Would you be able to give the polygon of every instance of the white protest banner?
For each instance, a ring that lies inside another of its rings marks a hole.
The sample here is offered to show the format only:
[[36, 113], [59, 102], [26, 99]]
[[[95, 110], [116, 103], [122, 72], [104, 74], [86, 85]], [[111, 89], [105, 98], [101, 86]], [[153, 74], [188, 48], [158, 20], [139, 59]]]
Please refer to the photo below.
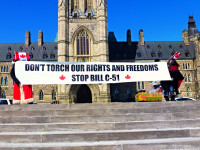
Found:
[[128, 82], [147, 81], [168, 80], [172, 80], [171, 79], [167, 66], [167, 62], [138, 63], [123, 63], [101, 62], [89, 62], [85, 63], [65, 62], [49, 62], [27, 61], [19, 61], [15, 63], [15, 74], [18, 79], [21, 83], [25, 85], [46, 84], [93, 84], [116, 83]]

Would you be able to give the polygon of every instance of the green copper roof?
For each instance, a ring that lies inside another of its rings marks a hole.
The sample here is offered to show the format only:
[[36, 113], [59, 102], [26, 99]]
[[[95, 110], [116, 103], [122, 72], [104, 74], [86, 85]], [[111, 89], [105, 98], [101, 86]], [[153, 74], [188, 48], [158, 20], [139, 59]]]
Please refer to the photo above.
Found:
[[54, 41], [54, 42], [58, 42], [58, 32], [56, 36], [56, 37]]

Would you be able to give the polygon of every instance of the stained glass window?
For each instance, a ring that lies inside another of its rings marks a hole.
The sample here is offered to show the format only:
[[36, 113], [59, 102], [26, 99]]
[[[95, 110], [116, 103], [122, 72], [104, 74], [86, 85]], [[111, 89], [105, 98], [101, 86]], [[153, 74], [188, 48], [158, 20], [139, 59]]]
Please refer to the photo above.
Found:
[[89, 41], [89, 37], [88, 33], [84, 30], [80, 31], [80, 32], [77, 36], [77, 42], [76, 40], [77, 44], [77, 55], [89, 55], [89, 44], [90, 46]]
[[5, 85], [8, 85], [8, 78], [6, 76], [5, 81]]

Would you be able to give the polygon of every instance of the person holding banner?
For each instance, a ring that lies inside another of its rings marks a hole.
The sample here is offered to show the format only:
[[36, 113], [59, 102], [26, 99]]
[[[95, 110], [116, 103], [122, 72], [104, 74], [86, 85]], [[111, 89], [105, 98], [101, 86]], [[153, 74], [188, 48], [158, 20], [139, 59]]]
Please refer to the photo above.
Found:
[[176, 95], [180, 94], [178, 90], [184, 78], [182, 74], [180, 73], [179, 68], [178, 70], [179, 65], [176, 61], [175, 59], [170, 59], [168, 65], [170, 75], [173, 80], [173, 84], [176, 94]]
[[13, 59], [13, 65], [12, 69], [10, 73], [11, 77], [12, 78], [14, 82], [13, 95], [13, 104], [29, 104], [34, 103], [32, 90], [32, 86], [30, 85], [21, 85], [20, 81], [19, 81], [15, 75], [15, 62], [18, 61], [30, 61], [30, 58], [28, 53], [22, 52], [15, 52], [15, 57]]
[[[166, 101], [169, 101], [170, 96], [171, 97], [171, 101], [175, 101], [175, 96], [179, 94], [178, 90], [180, 86], [180, 85], [183, 80], [184, 79], [182, 75], [178, 69], [179, 65], [174, 58], [172, 58], [168, 61], [167, 65], [168, 63], [168, 68], [170, 75], [172, 79], [172, 81], [162, 81], [162, 86], [164, 90], [164, 99], [165, 97]], [[175, 93], [176, 91], [176, 95]]]

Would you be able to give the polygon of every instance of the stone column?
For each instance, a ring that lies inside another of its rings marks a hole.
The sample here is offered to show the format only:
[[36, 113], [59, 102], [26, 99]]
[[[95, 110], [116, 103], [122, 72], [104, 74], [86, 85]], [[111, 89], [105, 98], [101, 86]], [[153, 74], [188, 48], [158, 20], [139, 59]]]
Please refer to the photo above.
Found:
[[[99, 32], [99, 37], [98, 42], [99, 42], [98, 46], [100, 54], [99, 61], [102, 62], [108, 62], [109, 60], [108, 42], [108, 38], [107, 17], [107, 2], [106, 0], [102, 0], [99, 7], [98, 6], [97, 15], [97, 19]], [[108, 84], [101, 84], [103, 85], [99, 85], [100, 93], [99, 101], [103, 103], [106, 103], [111, 101], [110, 94], [110, 85]]]
[[[58, 7], [58, 62], [68, 62], [69, 60], [69, 0], [59, 0]], [[66, 103], [66, 102], [68, 98], [66, 92], [66, 85], [58, 85], [58, 98], [56, 99], [59, 99], [61, 103]]]

